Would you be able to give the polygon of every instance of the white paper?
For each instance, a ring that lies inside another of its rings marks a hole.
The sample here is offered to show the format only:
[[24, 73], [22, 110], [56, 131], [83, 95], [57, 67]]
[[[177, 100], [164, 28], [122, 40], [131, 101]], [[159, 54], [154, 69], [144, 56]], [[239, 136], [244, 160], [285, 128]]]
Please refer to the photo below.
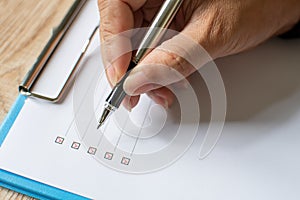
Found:
[[[139, 175], [117, 171], [100, 162], [94, 156], [87, 153], [89, 145], [97, 147], [97, 153], [104, 153], [108, 146], [101, 146], [101, 134], [96, 138], [81, 138], [78, 132], [80, 128], [74, 121], [77, 112], [74, 108], [74, 92], [78, 92], [82, 88], [76, 84], [85, 82], [87, 87], [91, 82], [93, 75], [88, 79], [79, 77], [73, 89], [61, 104], [50, 104], [28, 98], [0, 150], [0, 168], [80, 195], [95, 199], [130, 199], [134, 200], [143, 199], [205, 199], [209, 200], [226, 199], [263, 199], [299, 199], [300, 175], [300, 131], [300, 81], [299, 77], [300, 71], [300, 40], [286, 41], [278, 39], [274, 39], [252, 50], [238, 55], [217, 60], [217, 64], [223, 78], [227, 92], [228, 106], [227, 118], [221, 138], [210, 155], [202, 160], [198, 159], [199, 148], [208, 125], [210, 103], [208, 94], [203, 81], [195, 74], [192, 78], [192, 82], [198, 86], [198, 94], [201, 111], [201, 122], [197, 137], [192, 146], [174, 163], [160, 170]], [[143, 141], [137, 145], [136, 151], [140, 153], [144, 152], [148, 153], [168, 144], [174, 136], [172, 132], [166, 135], [159, 135], [153, 136], [150, 131], [145, 133]], [[99, 47], [99, 37], [92, 44], [83, 63], [83, 69], [80, 74], [89, 73], [89, 67], [98, 61], [100, 73], [102, 68]], [[84, 116], [88, 122], [91, 118], [96, 120], [101, 111], [103, 99], [98, 102], [99, 94], [105, 97], [110, 89], [104, 76], [95, 90], [95, 116]], [[169, 130], [176, 127], [176, 123], [160, 124], [166, 113], [158, 106], [154, 105], [151, 115], [162, 119], [152, 122], [158, 126], [168, 126]], [[113, 143], [117, 143], [120, 129], [112, 119], [110, 128], [105, 131], [104, 137]], [[130, 119], [139, 125], [139, 118], [145, 116], [145, 107], [151, 103], [147, 97], [143, 97], [140, 103], [140, 112], [134, 112]], [[132, 148], [134, 141], [126, 134], [121, 138], [119, 147], [125, 150]], [[191, 130], [200, 121], [193, 121], [183, 125], [187, 130]], [[65, 138], [63, 144], [54, 143], [58, 136]], [[150, 158], [144, 162], [146, 167], [157, 161]], [[73, 141], [81, 144], [78, 150], [71, 148]], [[115, 155], [113, 162], [120, 163], [121, 155]], [[97, 128], [92, 125], [87, 128], [88, 132]], [[68, 52], [59, 52], [63, 56]]]

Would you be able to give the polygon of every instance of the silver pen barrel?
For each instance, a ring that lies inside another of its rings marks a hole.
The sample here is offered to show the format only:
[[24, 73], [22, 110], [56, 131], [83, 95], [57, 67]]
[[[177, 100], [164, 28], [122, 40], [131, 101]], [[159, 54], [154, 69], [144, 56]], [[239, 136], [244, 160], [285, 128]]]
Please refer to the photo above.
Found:
[[106, 104], [105, 107], [110, 106], [112, 111], [114, 111], [119, 107], [126, 95], [126, 94], [123, 88], [123, 85], [130, 72], [130, 70], [134, 68], [136, 65], [132, 60], [129, 66], [129, 70], [130, 69], [114, 87], [109, 95], [106, 100]]
[[166, 28], [168, 28], [179, 9], [183, 1], [184, 0], [166, 0], [157, 14], [148, 30], [140, 44], [136, 53], [132, 60], [136, 63], [137, 63], [154, 48], [157, 46], [164, 34], [166, 30]]
[[117, 84], [115, 85], [105, 101], [104, 110], [99, 121], [99, 123], [97, 129], [99, 129], [105, 121], [115, 110], [119, 108], [119, 107], [126, 95], [126, 94], [123, 88], [123, 85], [130, 72], [136, 65], [137, 64], [132, 61], [131, 61], [127, 72]]

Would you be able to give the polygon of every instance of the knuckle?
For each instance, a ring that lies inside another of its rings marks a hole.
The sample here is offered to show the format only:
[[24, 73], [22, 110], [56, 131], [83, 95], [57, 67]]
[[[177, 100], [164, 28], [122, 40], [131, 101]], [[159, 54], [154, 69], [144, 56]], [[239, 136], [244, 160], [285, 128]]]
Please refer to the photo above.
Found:
[[186, 77], [187, 76], [191, 74], [193, 70], [192, 69], [191, 65], [182, 57], [177, 55], [177, 54], [170, 52], [164, 52], [164, 55], [162, 60], [164, 65], [169, 66], [170, 66], [169, 70], [173, 70], [174, 69], [181, 74]]
[[111, 37], [117, 33], [118, 33], [119, 29], [121, 29], [123, 28], [122, 24], [118, 24], [118, 26], [116, 26], [114, 19], [116, 19], [120, 17], [118, 13], [112, 12], [113, 9], [114, 11], [114, 7], [111, 3], [110, 0], [100, 0], [98, 1], [99, 5], [100, 19], [101, 17], [100, 24], [100, 36], [102, 41], [106, 41], [110, 39], [111, 39]]
[[110, 21], [108, 20], [102, 20], [102, 23], [100, 25], [100, 32], [101, 40], [104, 41], [108, 41], [114, 34], [114, 33], [111, 27], [112, 27]]
[[108, 6], [109, 6], [109, 2], [106, 0], [98, 0], [98, 6], [100, 13], [100, 14], [104, 12], [103, 11], [107, 10]]

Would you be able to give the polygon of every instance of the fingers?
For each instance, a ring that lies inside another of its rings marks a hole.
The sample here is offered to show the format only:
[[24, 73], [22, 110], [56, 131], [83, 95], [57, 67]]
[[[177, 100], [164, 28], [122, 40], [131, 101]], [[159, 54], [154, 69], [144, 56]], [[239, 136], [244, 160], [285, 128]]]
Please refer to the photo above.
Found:
[[[126, 80], [124, 86], [126, 93], [133, 96], [138, 96], [132, 98], [127, 102], [128, 107], [132, 107], [137, 103], [139, 94], [147, 93], [158, 103], [167, 108], [172, 103], [173, 95], [164, 86], [178, 82], [188, 76], [204, 64], [211, 60], [204, 50], [198, 45], [200, 42], [197, 33], [197, 29], [195, 35], [195, 27], [187, 25], [181, 34], [171, 38], [155, 49], [134, 69]], [[139, 13], [133, 13], [145, 4], [146, 0], [99, 0], [99, 6], [101, 18], [100, 33], [102, 42], [101, 49], [108, 79], [111, 85], [115, 85], [126, 72], [132, 55], [131, 52], [132, 48], [130, 39], [131, 37], [130, 31], [123, 34], [119, 34], [133, 28], [142, 22], [135, 19], [139, 17]]]
[[147, 94], [153, 101], [167, 109], [168, 108], [173, 104], [174, 98], [174, 94], [166, 87], [162, 87], [148, 92]]
[[[147, 95], [156, 103], [162, 106], [167, 109], [168, 108], [173, 104], [175, 97], [175, 96], [172, 91], [187, 89], [189, 84], [188, 80], [184, 79], [171, 85], [167, 87], [161, 87], [148, 92], [147, 91]], [[123, 102], [124, 107], [128, 110], [131, 111], [137, 104], [140, 98], [140, 95], [136, 96], [126, 96], [125, 100]]]
[[212, 59], [208, 54], [198, 43], [198, 42], [192, 39], [191, 40], [192, 36], [187, 36], [183, 34], [179, 34], [165, 42], [150, 53], [145, 58], [137, 67], [133, 69], [131, 73], [126, 80], [124, 84], [124, 88], [127, 94], [132, 95], [137, 95], [151, 91], [174, 83], [180, 81], [184, 79]]
[[140, 97], [140, 95], [136, 96], [126, 96], [123, 101], [122, 104], [128, 111], [131, 111], [133, 107], [134, 108], [136, 106], [139, 101]]
[[133, 12], [138, 9], [144, 4], [146, 0], [99, 0], [98, 2], [100, 14], [100, 36], [102, 44], [101, 47], [103, 62], [106, 69], [106, 73], [109, 81], [111, 85], [115, 85], [119, 79], [123, 76], [126, 71], [131, 58], [131, 50], [130, 33], [127, 33], [119, 35], [118, 34], [131, 29], [134, 28], [134, 16]]
[[[156, 103], [162, 106], [167, 109], [168, 108], [172, 105], [175, 97], [171, 90], [166, 87], [162, 87], [148, 92], [147, 95]], [[131, 111], [137, 104], [140, 98], [140, 95], [136, 96], [126, 96], [123, 102], [122, 102], [124, 107], [128, 110]]]

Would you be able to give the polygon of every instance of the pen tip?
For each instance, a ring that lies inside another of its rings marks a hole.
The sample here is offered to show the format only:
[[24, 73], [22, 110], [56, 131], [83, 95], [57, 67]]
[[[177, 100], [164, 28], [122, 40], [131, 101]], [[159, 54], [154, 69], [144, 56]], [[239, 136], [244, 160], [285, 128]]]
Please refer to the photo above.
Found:
[[108, 117], [111, 113], [111, 111], [110, 110], [106, 108], [105, 110], [104, 108], [104, 110], [101, 117], [98, 125], [97, 128], [98, 129], [102, 126]]
[[99, 123], [97, 127], [97, 131], [103, 124], [103, 123]]

